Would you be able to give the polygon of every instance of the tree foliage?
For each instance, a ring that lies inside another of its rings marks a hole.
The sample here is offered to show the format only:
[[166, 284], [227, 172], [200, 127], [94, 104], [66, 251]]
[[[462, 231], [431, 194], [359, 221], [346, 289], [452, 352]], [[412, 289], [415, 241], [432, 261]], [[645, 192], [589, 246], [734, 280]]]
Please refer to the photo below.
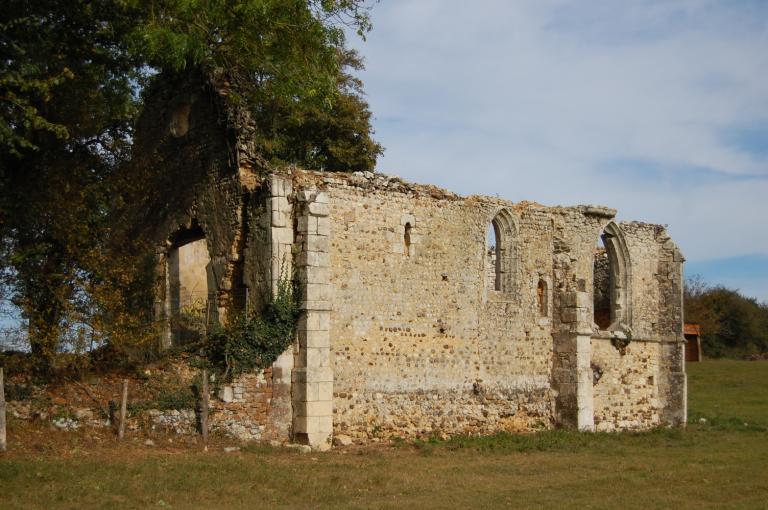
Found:
[[344, 171], [372, 170], [383, 148], [372, 139], [371, 115], [362, 93], [362, 83], [351, 74], [363, 68], [362, 60], [354, 52], [344, 48], [344, 25], [356, 26], [361, 35], [371, 27], [367, 12], [359, 1], [347, 0], [308, 1], [304, 0], [196, 1], [153, 1], [145, 24], [137, 29], [132, 39], [135, 48], [155, 68], [176, 71], [198, 66], [206, 76], [226, 85], [229, 102], [249, 109], [258, 129], [256, 136], [265, 157], [273, 162], [297, 164], [306, 168]]
[[709, 356], [718, 357], [724, 356], [737, 357], [768, 353], [768, 305], [759, 303], [755, 299], [743, 296], [738, 291], [721, 286], [709, 286], [698, 276], [686, 280], [684, 295], [685, 315], [686, 322], [699, 323], [702, 329], [702, 342], [704, 353]]
[[4, 266], [14, 268], [3, 275], [13, 278], [14, 300], [29, 321], [32, 350], [41, 360], [48, 360], [57, 348], [68, 322], [80, 322], [86, 307], [85, 285], [99, 256], [99, 241], [104, 229], [104, 212], [109, 206], [107, 183], [109, 173], [127, 154], [131, 122], [137, 110], [133, 90], [138, 71], [123, 39], [131, 31], [131, 12], [117, 8], [116, 2], [43, 0], [36, 2], [9, 0], [0, 13], [0, 23], [3, 27], [0, 64], [2, 78], [0, 134], [0, 180], [3, 189], [0, 207], [1, 260]]
[[110, 249], [112, 212], [119, 207], [125, 180], [114, 179], [118, 169], [131, 158], [132, 128], [141, 107], [141, 91], [155, 76], [195, 67], [215, 82], [226, 84], [231, 104], [249, 109], [257, 125], [257, 137], [267, 158], [309, 167], [343, 170], [371, 170], [382, 148], [371, 139], [370, 114], [359, 83], [348, 71], [360, 68], [360, 60], [344, 48], [344, 28], [355, 27], [361, 35], [370, 29], [368, 11], [361, 0], [7, 0], [0, 11], [0, 259], [5, 286], [29, 323], [31, 347], [45, 368], [68, 334], [77, 342], [108, 342], [120, 335], [144, 339], [142, 332], [151, 326], [144, 301], [151, 302], [145, 277], [131, 270], [152, 260], [141, 239], [123, 251], [148, 255], [127, 261], [127, 255]]
[[293, 342], [300, 311], [298, 290], [293, 281], [287, 274], [283, 274], [278, 282], [276, 292], [266, 297], [264, 309], [259, 313], [242, 313], [228, 321], [226, 325], [217, 327], [206, 336], [201, 349], [209, 365], [226, 379], [230, 379], [250, 370], [267, 368], [273, 364], [277, 359]]
[[353, 76], [350, 71], [362, 69], [362, 61], [354, 51], [340, 51], [342, 70], [336, 78], [336, 98], [331, 102], [311, 102], [307, 104], [279, 97], [273, 98], [254, 114], [259, 127], [258, 140], [266, 158], [273, 161], [295, 163], [307, 168], [337, 171], [373, 170], [377, 158], [382, 152], [382, 147], [373, 140], [370, 122], [371, 114], [363, 97], [362, 82]]

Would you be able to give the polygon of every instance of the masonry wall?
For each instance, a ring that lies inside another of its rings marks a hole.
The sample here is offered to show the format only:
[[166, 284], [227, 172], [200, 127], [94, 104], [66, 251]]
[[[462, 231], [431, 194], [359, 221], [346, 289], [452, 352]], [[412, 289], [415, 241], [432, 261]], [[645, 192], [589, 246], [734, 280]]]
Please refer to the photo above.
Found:
[[[173, 273], [194, 273], [197, 283], [205, 276], [213, 310], [210, 328], [216, 320], [224, 322], [233, 314], [245, 311], [258, 312], [279, 274], [279, 266], [284, 261], [289, 275], [291, 270], [290, 254], [293, 243], [293, 220], [286, 191], [280, 180], [266, 179], [259, 173], [259, 160], [250, 155], [252, 147], [232, 124], [233, 113], [215, 87], [192, 70], [177, 76], [168, 75], [154, 84], [137, 127], [136, 154], [132, 164], [132, 201], [122, 222], [132, 235], [145, 237], [155, 244], [155, 319], [164, 329], [158, 342], [166, 348], [173, 344], [171, 321], [173, 314], [171, 285], [176, 284]], [[290, 348], [269, 368], [244, 375], [224, 386], [212, 401], [211, 426], [243, 439], [290, 440], [293, 415], [291, 400], [291, 374], [294, 354]], [[195, 243], [196, 255], [190, 260], [174, 259], [190, 231], [204, 238]], [[204, 275], [194, 268], [194, 260], [207, 259]]]
[[[324, 189], [329, 196], [330, 240], [330, 336], [334, 382], [334, 432], [366, 440], [380, 437], [445, 435], [515, 430], [561, 425], [602, 430], [649, 428], [668, 421], [668, 408], [681, 405], [679, 395], [670, 397], [670, 390], [684, 385], [684, 373], [672, 358], [682, 337], [676, 331], [681, 299], [674, 295], [681, 259], [661, 227], [634, 223], [626, 226], [624, 243], [631, 259], [630, 301], [634, 314], [623, 332], [601, 332], [592, 320], [594, 249], [599, 236], [616, 211], [597, 207], [550, 208], [530, 203], [515, 204], [486, 197], [463, 198], [429, 186], [408, 185], [396, 179], [370, 174], [346, 176], [305, 172], [294, 176], [294, 188]], [[510, 289], [495, 291], [491, 277], [486, 239], [489, 223], [500, 210], [508, 211], [514, 225], [514, 256]], [[627, 337], [634, 337], [624, 349], [614, 345], [611, 336]], [[541, 281], [547, 306], [539, 304]]]
[[[436, 197], [340, 183], [329, 182], [331, 238], [330, 279], [333, 289], [330, 331], [334, 373], [334, 432], [360, 438], [489, 432], [553, 425], [553, 398], [550, 383], [551, 361], [550, 319], [538, 317], [534, 311], [539, 272], [546, 277], [551, 271], [549, 224], [534, 214], [526, 214], [519, 235], [529, 246], [517, 275], [521, 291], [507, 295], [488, 289], [485, 276], [486, 234], [489, 224], [500, 204], [468, 202], [448, 194]], [[410, 246], [405, 246], [405, 224], [411, 224]]]

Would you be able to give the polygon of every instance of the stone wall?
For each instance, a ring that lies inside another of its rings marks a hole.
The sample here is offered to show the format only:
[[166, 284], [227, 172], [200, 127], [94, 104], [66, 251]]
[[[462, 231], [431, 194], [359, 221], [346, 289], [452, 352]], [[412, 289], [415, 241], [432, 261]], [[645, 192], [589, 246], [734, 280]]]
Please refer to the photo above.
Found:
[[[334, 432], [366, 440], [380, 437], [445, 435], [568, 425], [588, 429], [649, 428], [666, 422], [664, 409], [676, 405], [664, 393], [670, 370], [662, 344], [674, 352], [681, 338], [669, 325], [677, 324], [681, 301], [665, 289], [671, 273], [680, 269], [679, 253], [670, 245], [672, 264], [661, 277], [658, 273], [668, 238], [661, 227], [634, 223], [615, 227], [628, 260], [626, 299], [635, 314], [615, 332], [603, 332], [592, 322], [594, 252], [598, 237], [616, 213], [611, 209], [588, 206], [550, 208], [531, 203], [516, 204], [488, 197], [461, 197], [433, 187], [407, 184], [395, 178], [371, 174], [347, 175], [295, 172], [293, 189], [324, 189], [329, 197], [330, 239], [330, 339], [334, 395]], [[515, 258], [506, 265], [503, 290], [494, 290], [487, 240], [488, 227], [501, 211], [507, 224], [506, 256]], [[610, 337], [634, 337], [627, 348], [616, 347]], [[684, 378], [666, 388], [684, 386]], [[603, 375], [596, 381], [594, 365]]]
[[211, 401], [212, 411], [210, 421], [211, 430], [220, 431], [243, 440], [284, 440], [289, 437], [279, 425], [290, 420], [290, 414], [279, 419], [272, 415], [277, 411], [271, 404], [274, 397], [279, 397], [281, 389], [273, 384], [272, 368], [243, 375], [231, 384], [222, 386]]
[[[157, 241], [157, 317], [168, 317], [168, 257], [180, 232], [199, 229], [204, 235], [219, 320], [246, 308], [257, 313], [282, 275], [295, 275], [302, 293], [302, 312], [295, 344], [268, 370], [243, 376], [216, 404], [222, 423], [242, 437], [292, 439], [323, 449], [330, 446], [333, 432], [363, 441], [395, 436], [413, 437], [561, 426], [606, 430], [684, 423], [686, 399], [682, 347], [682, 257], [663, 227], [634, 222], [615, 224], [615, 210], [596, 206], [547, 207], [531, 202], [514, 203], [491, 197], [462, 197], [444, 190], [373, 173], [340, 174], [297, 170], [268, 176], [243, 133], [231, 125], [233, 115], [208, 84], [188, 80], [183, 87], [160, 89], [139, 126], [137, 166], [146, 172], [146, 198], [137, 206]], [[602, 233], [606, 234], [610, 276], [606, 289], [611, 301], [610, 320], [594, 322], [595, 246]], [[488, 231], [493, 225], [498, 249], [489, 252]]]
[[[154, 84], [147, 100], [147, 106], [137, 126], [136, 154], [130, 170], [135, 176], [134, 204], [128, 209], [124, 223], [156, 245], [155, 284], [155, 320], [162, 326], [161, 345], [167, 348], [174, 344], [173, 322], [175, 315], [173, 286], [178, 284], [178, 274], [196, 274], [195, 279], [204, 278], [196, 261], [204, 260], [209, 313], [202, 314], [210, 320], [202, 329], [214, 327], [216, 322], [226, 322], [231, 315], [244, 312], [258, 313], [283, 271], [290, 277], [292, 269], [293, 219], [289, 197], [291, 193], [290, 181], [276, 177], [265, 180], [261, 160], [253, 155], [252, 143], [244, 138], [242, 126], [248, 120], [226, 103], [225, 94], [193, 71], [177, 76], [168, 75]], [[212, 399], [211, 426], [245, 439], [289, 440], [292, 434], [293, 414], [291, 386], [294, 353], [289, 349], [270, 368], [241, 376]], [[194, 234], [195, 257], [178, 258], [179, 251], [189, 247], [189, 237]]]
[[[361, 438], [446, 434], [551, 425], [553, 412], [549, 379], [551, 360], [549, 321], [531, 312], [539, 273], [546, 274], [551, 263], [545, 225], [541, 225], [531, 213], [529, 222], [521, 223], [520, 237], [533, 245], [522, 266], [514, 277], [526, 292], [502, 293], [485, 288], [486, 234], [490, 221], [501, 204], [466, 202], [449, 195], [437, 198], [416, 193], [399, 193], [343, 183], [329, 186], [331, 223], [331, 281], [334, 291], [330, 328], [334, 365], [334, 431]], [[410, 250], [406, 250], [404, 225], [410, 224]]]
[[591, 368], [593, 372], [594, 398], [594, 422], [596, 431], [610, 431], [620, 429], [645, 429], [660, 425], [660, 405], [657, 380], [659, 376], [660, 344], [656, 342], [631, 342], [622, 353], [608, 339], [592, 338]]

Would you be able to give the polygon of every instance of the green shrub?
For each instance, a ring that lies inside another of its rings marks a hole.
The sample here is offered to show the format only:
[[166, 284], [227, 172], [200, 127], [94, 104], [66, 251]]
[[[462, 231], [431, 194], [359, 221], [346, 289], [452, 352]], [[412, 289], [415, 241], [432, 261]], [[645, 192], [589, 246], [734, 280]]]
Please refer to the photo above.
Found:
[[175, 387], [164, 387], [157, 395], [152, 407], [162, 410], [175, 410], [194, 409], [197, 401], [196, 396], [191, 386], [181, 385]]
[[225, 326], [216, 328], [207, 335], [203, 348], [204, 357], [213, 369], [221, 373], [224, 379], [235, 377], [250, 370], [267, 368], [289, 347], [294, 340], [299, 313], [298, 292], [291, 279], [281, 275], [276, 292], [268, 298], [260, 314], [242, 313], [231, 318]]
[[5, 384], [5, 399], [8, 401], [25, 401], [30, 400], [33, 396], [33, 390], [31, 386], [23, 384]]

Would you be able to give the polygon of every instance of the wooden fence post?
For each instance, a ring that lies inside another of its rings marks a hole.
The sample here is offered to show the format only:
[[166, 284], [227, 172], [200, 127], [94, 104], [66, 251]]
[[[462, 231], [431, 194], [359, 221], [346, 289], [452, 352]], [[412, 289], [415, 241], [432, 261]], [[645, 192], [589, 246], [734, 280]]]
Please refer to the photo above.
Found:
[[201, 429], [204, 447], [207, 452], [208, 445], [208, 425], [209, 403], [209, 387], [207, 369], [203, 368], [202, 372], [201, 419]]
[[7, 447], [6, 436], [6, 407], [4, 389], [4, 369], [0, 366], [0, 452], [5, 452]]
[[121, 402], [119, 423], [118, 434], [118, 439], [121, 440], [123, 439], [125, 430], [125, 424], [127, 416], [127, 409], [128, 387], [128, 380], [124, 378], [122, 385], [122, 395]]

